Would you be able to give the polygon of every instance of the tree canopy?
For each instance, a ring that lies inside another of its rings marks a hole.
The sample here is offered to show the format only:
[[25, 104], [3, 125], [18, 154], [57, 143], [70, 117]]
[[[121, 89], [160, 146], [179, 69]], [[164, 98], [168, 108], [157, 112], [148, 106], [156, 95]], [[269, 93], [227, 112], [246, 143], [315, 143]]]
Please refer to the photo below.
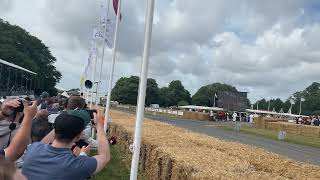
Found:
[[212, 84], [206, 85], [201, 87], [192, 97], [192, 104], [196, 105], [207, 106], [212, 107], [214, 104], [215, 93], [226, 91], [233, 92], [238, 92], [236, 88], [232, 86], [226, 84], [218, 83], [214, 83]]
[[[315, 114], [315, 115], [319, 114], [320, 110], [320, 83], [314, 82], [304, 90], [296, 92], [293, 94], [283, 102], [280, 98], [270, 100], [270, 109], [271, 111], [274, 107], [277, 112], [282, 108], [284, 112], [288, 112], [288, 111], [290, 107], [290, 99], [293, 99], [294, 103], [292, 107], [292, 111], [291, 112], [295, 114], [299, 114], [300, 108], [300, 101], [302, 97], [306, 100], [303, 102], [301, 102], [301, 113], [305, 115], [311, 115]], [[259, 109], [263, 110], [267, 110], [268, 104], [269, 104], [269, 100], [262, 99], [258, 101], [258, 103]], [[254, 105], [255, 108], [257, 104], [257, 101]]]
[[186, 105], [190, 104], [191, 100], [191, 96], [189, 92], [185, 89], [180, 80], [175, 80], [171, 82], [168, 87], [164, 87], [160, 89], [160, 105], [166, 107], [171, 106]]
[[44, 45], [41, 40], [31, 35], [26, 31], [18, 26], [12, 25], [0, 19], [0, 59], [4, 60], [11, 63], [15, 64], [35, 72], [37, 73], [36, 93], [38, 94], [43, 91], [47, 91], [51, 94], [56, 94], [57, 92], [55, 86], [61, 78], [61, 73], [55, 68], [54, 64], [56, 61], [56, 59], [51, 53], [47, 46]]
[[[119, 79], [116, 83], [116, 84], [111, 93], [111, 98], [113, 101], [117, 101], [120, 103], [125, 104], [129, 104], [133, 105], [137, 104], [137, 99], [139, 83], [139, 77], [135, 76], [130, 76], [132, 77], [123, 77]], [[146, 103], [147, 107], [148, 105], [158, 103], [159, 99], [159, 90], [158, 85], [154, 79], [149, 78], [147, 81], [146, 99]]]

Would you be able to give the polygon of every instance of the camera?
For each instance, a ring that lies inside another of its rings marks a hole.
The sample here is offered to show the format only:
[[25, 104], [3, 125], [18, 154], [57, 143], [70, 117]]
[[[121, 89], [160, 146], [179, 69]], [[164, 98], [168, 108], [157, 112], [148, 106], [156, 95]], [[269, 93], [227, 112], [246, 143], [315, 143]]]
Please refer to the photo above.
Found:
[[32, 102], [29, 100], [21, 99], [17, 100], [20, 102], [20, 105], [16, 108], [14, 110], [15, 113], [22, 112], [24, 111], [24, 103], [27, 102], [27, 105], [32, 105]]
[[19, 99], [18, 102], [19, 100], [20, 104], [17, 108], [16, 107], [14, 111], [16, 112], [14, 113], [23, 112], [24, 108], [24, 105], [23, 102], [24, 104], [23, 100]]

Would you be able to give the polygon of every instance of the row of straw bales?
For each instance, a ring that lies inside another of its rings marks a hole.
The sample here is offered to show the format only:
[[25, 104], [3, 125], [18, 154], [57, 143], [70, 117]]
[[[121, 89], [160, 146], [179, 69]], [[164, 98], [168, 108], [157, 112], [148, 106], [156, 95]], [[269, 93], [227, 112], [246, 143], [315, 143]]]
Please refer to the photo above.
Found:
[[320, 127], [318, 126], [304, 125], [291, 123], [277, 122], [271, 122], [273, 123], [268, 123], [267, 128], [273, 130], [278, 131], [283, 130], [287, 132], [288, 133], [294, 134], [311, 137], [320, 137]]
[[[139, 174], [148, 179], [178, 180], [213, 179], [303, 179], [320, 179], [320, 166], [312, 165], [288, 159], [288, 158], [271, 153], [253, 146], [241, 144], [233, 142], [228, 142], [204, 135], [195, 133], [160, 122], [146, 119], [144, 122], [140, 157]], [[129, 149], [133, 139], [135, 122], [134, 115], [116, 111], [111, 111], [111, 126], [110, 133], [117, 136], [121, 152], [126, 156], [129, 163], [132, 155]]]
[[274, 118], [260, 117], [262, 116], [254, 118], [255, 127], [259, 128], [263, 128], [263, 129], [267, 128], [269, 123], [276, 122], [288, 122], [288, 120], [284, 119]]

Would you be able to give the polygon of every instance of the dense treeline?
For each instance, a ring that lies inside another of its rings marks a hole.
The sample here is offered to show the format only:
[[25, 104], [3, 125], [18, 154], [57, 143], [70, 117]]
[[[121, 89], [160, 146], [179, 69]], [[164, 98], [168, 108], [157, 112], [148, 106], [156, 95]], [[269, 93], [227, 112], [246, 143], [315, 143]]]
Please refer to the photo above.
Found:
[[[212, 107], [214, 103], [215, 94], [219, 92], [229, 91], [230, 92], [239, 92], [235, 87], [226, 84], [218, 83], [209, 84], [199, 88], [199, 90], [191, 97], [189, 91], [185, 89], [181, 81], [177, 80], [172, 81], [167, 87], [159, 88], [156, 80], [150, 78], [147, 82], [146, 105], [154, 104], [158, 104], [163, 107], [178, 106], [191, 104]], [[303, 91], [296, 92], [291, 96], [295, 103], [292, 108], [292, 113], [298, 114], [299, 112], [300, 100], [302, 96], [305, 100], [302, 104], [302, 114], [310, 115], [311, 114], [320, 114], [320, 84], [315, 82]], [[137, 100], [139, 81], [139, 77], [135, 76], [123, 77], [118, 80], [114, 88], [113, 88], [111, 96], [112, 100], [125, 104], [130, 104], [134, 105], [137, 104]], [[274, 110], [278, 112], [282, 109], [284, 112], [288, 112], [290, 105], [290, 98], [284, 101], [279, 98], [269, 100], [263, 99], [258, 101], [258, 106], [259, 110]], [[247, 98], [248, 109], [250, 106], [250, 102]], [[257, 102], [253, 105], [255, 110], [257, 106]]]
[[[0, 59], [10, 62], [35, 72], [37, 73], [36, 90], [38, 94], [42, 91], [47, 91], [51, 94], [56, 94], [57, 90], [55, 88], [56, 83], [58, 83], [61, 78], [61, 73], [55, 68], [54, 64], [56, 61], [56, 59], [51, 53], [47, 46], [46, 46], [37, 38], [31, 35], [26, 31], [18, 26], [12, 25], [0, 19]], [[28, 74], [22, 72], [16, 71], [11, 71], [11, 82], [16, 82], [17, 84], [25, 86], [27, 83], [31, 84], [33, 77]], [[3, 73], [7, 78], [8, 73], [8, 69], [3, 68]], [[3, 82], [0, 83], [3, 85]], [[29, 78], [30, 82], [28, 82]]]
[[[292, 111], [291, 112], [295, 114], [299, 114], [300, 108], [300, 102], [301, 98], [305, 99], [305, 101], [301, 102], [301, 114], [308, 115], [320, 115], [320, 83], [314, 82], [304, 90], [303, 91], [299, 91], [295, 93], [283, 102], [280, 98], [270, 100], [270, 106], [269, 104], [269, 100], [264, 99], [260, 99], [258, 102], [258, 108], [262, 110], [267, 110], [269, 105], [269, 110], [273, 110], [273, 108], [278, 112], [282, 108], [284, 112], [288, 112], [289, 109], [291, 104], [289, 99], [293, 99], [294, 103], [292, 107]], [[257, 101], [254, 105], [255, 109], [257, 105]]]
[[[213, 106], [213, 102], [214, 94], [220, 92], [224, 91], [228, 91], [237, 92], [236, 88], [226, 84], [216, 83], [204, 86], [199, 89], [192, 98], [189, 91], [185, 89], [180, 80], [175, 80], [169, 83], [168, 87], [159, 88], [157, 83], [155, 79], [150, 78], [147, 82], [146, 105], [154, 104], [158, 104], [163, 107], [178, 106], [192, 104], [206, 106]], [[112, 91], [111, 95], [111, 99], [120, 103], [133, 105], [137, 104], [137, 100], [139, 81], [139, 77], [135, 76], [129, 77], [122, 77], [117, 81], [115, 86]]]

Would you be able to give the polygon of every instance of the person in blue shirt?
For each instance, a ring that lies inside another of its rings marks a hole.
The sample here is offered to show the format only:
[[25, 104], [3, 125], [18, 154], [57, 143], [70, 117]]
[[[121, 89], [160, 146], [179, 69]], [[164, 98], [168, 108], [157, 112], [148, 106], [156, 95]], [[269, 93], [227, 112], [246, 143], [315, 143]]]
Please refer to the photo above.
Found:
[[[45, 180], [49, 179], [68, 180], [83, 180], [101, 171], [106, 166], [110, 159], [110, 153], [108, 141], [98, 114], [94, 114], [94, 120], [96, 124], [98, 147], [98, 155], [90, 157], [83, 153], [79, 156], [74, 155], [71, 149], [74, 143], [79, 140], [87, 122], [90, 121], [90, 116], [88, 112], [84, 110], [73, 110], [60, 114], [56, 119], [53, 126], [55, 130], [50, 133], [40, 142], [35, 142], [28, 147], [26, 152], [22, 169], [22, 174], [26, 176], [30, 180]], [[52, 144], [45, 144], [51, 141], [50, 139], [53, 139]]]

